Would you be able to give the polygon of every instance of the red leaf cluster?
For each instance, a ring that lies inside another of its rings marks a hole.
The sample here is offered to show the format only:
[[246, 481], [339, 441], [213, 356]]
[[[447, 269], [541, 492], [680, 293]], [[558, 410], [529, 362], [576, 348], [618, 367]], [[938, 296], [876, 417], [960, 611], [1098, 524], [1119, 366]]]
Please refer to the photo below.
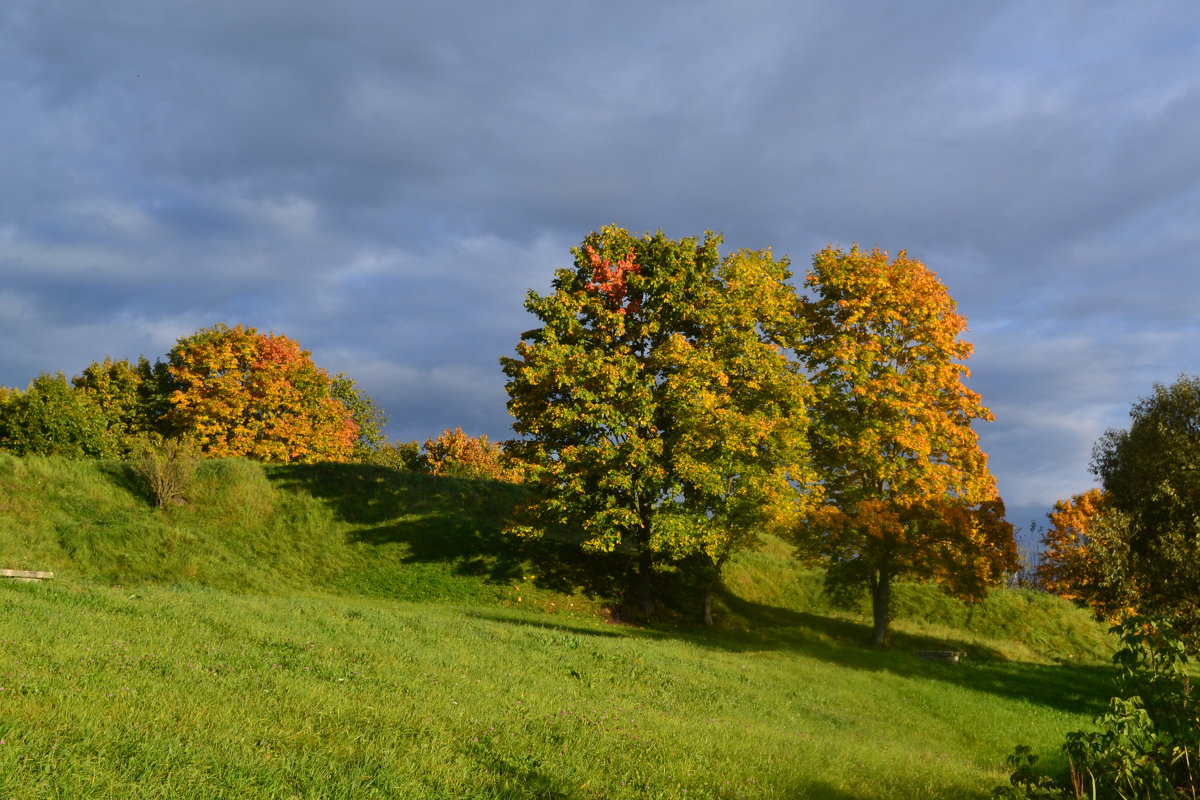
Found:
[[604, 295], [617, 306], [617, 313], [630, 314], [634, 313], [640, 308], [640, 300], [628, 296], [627, 276], [640, 272], [640, 266], [634, 262], [634, 252], [631, 248], [624, 258], [614, 262], [602, 256], [589, 244], [585, 249], [593, 272], [592, 281], [585, 285], [586, 290]]

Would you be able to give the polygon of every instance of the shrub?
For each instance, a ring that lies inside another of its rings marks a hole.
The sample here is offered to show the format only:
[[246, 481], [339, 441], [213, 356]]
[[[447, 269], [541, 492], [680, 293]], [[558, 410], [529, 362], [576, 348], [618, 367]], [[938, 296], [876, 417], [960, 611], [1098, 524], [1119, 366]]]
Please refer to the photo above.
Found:
[[1069, 774], [1056, 781], [1033, 770], [1037, 759], [1026, 746], [1018, 746], [1007, 762], [1014, 769], [1008, 786], [996, 787], [992, 797], [1001, 800], [1056, 798], [1111, 800], [1195, 798], [1200, 790], [1200, 707], [1185, 670], [1187, 647], [1168, 621], [1133, 616], [1111, 630], [1120, 634], [1122, 645], [1113, 658], [1118, 668], [1118, 696], [1111, 698], [1107, 710], [1095, 719], [1101, 730], [1093, 732], [1077, 731], [1068, 734], [1063, 748], [1069, 759]]
[[194, 489], [198, 458], [195, 445], [188, 440], [176, 437], [165, 438], [155, 434], [138, 436], [131, 459], [131, 464], [135, 472], [144, 479], [158, 508], [183, 504]]
[[420, 445], [417, 441], [405, 442], [398, 441], [383, 444], [368, 453], [363, 460], [369, 464], [404, 471], [412, 472], [421, 470]]

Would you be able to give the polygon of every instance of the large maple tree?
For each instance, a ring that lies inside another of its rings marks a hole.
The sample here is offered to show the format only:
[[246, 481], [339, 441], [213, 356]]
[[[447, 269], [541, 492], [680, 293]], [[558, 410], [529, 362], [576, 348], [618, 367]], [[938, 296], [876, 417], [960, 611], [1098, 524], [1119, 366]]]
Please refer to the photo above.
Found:
[[557, 270], [550, 295], [528, 294], [526, 308], [543, 324], [523, 335], [515, 357], [502, 359], [517, 439], [512, 449], [530, 465], [530, 478], [540, 493], [525, 509], [526, 523], [517, 530], [533, 536], [556, 524], [580, 530], [587, 549], [629, 553], [637, 576], [638, 602], [644, 612], [654, 607], [651, 580], [656, 564], [665, 560], [692, 565], [703, 587], [703, 614], [710, 623], [712, 589], [730, 555], [755, 543], [759, 531], [793, 524], [812, 498], [794, 487], [812, 485], [805, 435], [808, 386], [793, 355], [800, 320], [797, 295], [788, 282], [789, 266], [766, 251], [719, 255], [717, 236], [671, 240], [661, 232], [638, 236], [612, 225], [587, 236], [575, 251], [574, 267]]
[[1017, 562], [1012, 532], [972, 421], [993, 419], [978, 394], [963, 385], [972, 346], [960, 338], [967, 325], [946, 289], [931, 270], [902, 252], [893, 259], [886, 252], [826, 248], [814, 256], [803, 313], [808, 328], [803, 358], [815, 391], [810, 438], [826, 502], [808, 519], [811, 551], [827, 563], [826, 585], [837, 594], [869, 587], [874, 618], [873, 645], [883, 646], [887, 634], [892, 582], [901, 576], [933, 580], [960, 597], [977, 598]]

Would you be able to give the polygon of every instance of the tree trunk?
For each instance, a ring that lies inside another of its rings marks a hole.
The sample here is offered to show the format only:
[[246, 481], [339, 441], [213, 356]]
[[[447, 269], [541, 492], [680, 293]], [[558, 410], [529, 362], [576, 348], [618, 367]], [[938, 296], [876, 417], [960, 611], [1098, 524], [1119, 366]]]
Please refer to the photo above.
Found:
[[729, 557], [726, 552], [714, 560], [710, 560], [706, 557], [700, 573], [702, 596], [702, 619], [704, 624], [710, 628], [714, 626], [712, 611], [714, 592], [720, 582], [724, 565]]
[[648, 543], [640, 545], [638, 561], [638, 596], [641, 613], [646, 616], [650, 616], [654, 610], [654, 602], [652, 586], [652, 556]]
[[711, 628], [714, 624], [712, 613], [712, 605], [713, 591], [716, 581], [714, 580], [708, 580], [703, 582], [702, 587], [702, 620], [705, 626]]
[[890, 575], [884, 571], [879, 571], [872, 577], [871, 586], [873, 619], [872, 648], [883, 648], [886, 644], [890, 614]]

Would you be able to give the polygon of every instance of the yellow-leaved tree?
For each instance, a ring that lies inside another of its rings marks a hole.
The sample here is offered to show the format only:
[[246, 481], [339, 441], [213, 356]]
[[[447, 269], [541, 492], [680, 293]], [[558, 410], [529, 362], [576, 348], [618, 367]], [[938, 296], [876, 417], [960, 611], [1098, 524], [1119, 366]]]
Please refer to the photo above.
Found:
[[867, 587], [871, 594], [874, 624], [872, 644], [884, 645], [889, 624], [892, 581], [902, 576], [935, 581], [956, 596], [975, 600], [1017, 564], [1012, 529], [971, 422], [993, 418], [979, 396], [963, 384], [972, 347], [960, 338], [967, 325], [945, 287], [931, 270], [902, 252], [892, 260], [885, 251], [827, 248], [816, 254], [805, 282], [810, 291], [802, 309], [808, 328], [804, 359], [815, 394], [811, 410], [810, 440], [825, 500], [803, 527], [802, 552], [827, 564], [826, 585], [833, 594], [845, 597]]

